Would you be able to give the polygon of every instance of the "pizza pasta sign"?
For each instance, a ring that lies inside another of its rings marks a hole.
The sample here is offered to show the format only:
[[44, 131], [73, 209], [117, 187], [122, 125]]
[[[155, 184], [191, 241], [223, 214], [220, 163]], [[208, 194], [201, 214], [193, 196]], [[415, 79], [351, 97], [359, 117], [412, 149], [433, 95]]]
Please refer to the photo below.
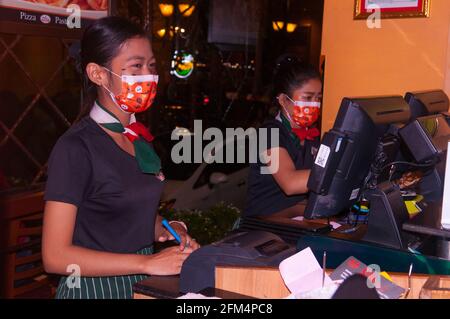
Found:
[[98, 19], [108, 15], [109, 4], [109, 0], [0, 0], [0, 14], [1, 20], [16, 23], [35, 25], [40, 25], [58, 27], [71, 29], [75, 28], [80, 29], [88, 25], [90, 20]]

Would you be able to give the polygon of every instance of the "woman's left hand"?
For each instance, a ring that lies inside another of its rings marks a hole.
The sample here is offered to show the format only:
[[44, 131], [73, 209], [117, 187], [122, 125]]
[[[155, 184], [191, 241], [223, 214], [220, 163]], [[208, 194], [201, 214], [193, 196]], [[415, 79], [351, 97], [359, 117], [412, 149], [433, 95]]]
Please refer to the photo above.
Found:
[[[181, 251], [183, 251], [187, 248], [188, 248], [193, 251], [197, 250], [200, 246], [194, 239], [190, 237], [185, 228], [181, 225], [176, 223], [172, 223], [171, 226], [174, 229], [181, 239], [180, 248]], [[159, 242], [165, 242], [169, 240], [173, 240], [175, 239], [173, 235], [168, 231], [164, 228], [164, 232], [159, 238]]]

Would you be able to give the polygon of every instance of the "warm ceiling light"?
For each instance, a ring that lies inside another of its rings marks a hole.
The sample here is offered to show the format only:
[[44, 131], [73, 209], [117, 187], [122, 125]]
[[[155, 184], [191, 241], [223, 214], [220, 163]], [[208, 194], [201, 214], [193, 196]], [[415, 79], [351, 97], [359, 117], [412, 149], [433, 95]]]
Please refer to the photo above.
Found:
[[[156, 32], [157, 34], [160, 38], [164, 38], [165, 34], [166, 36], [167, 30], [165, 29], [161, 29]], [[173, 29], [169, 29], [169, 36], [172, 37], [174, 36], [174, 32]]]
[[174, 10], [174, 6], [171, 4], [167, 4], [161, 3], [163, 4], [159, 4], [159, 8], [161, 12], [162, 15], [166, 17], [170, 17], [173, 14]]
[[162, 38], [164, 37], [166, 33], [166, 29], [161, 29], [157, 31], [158, 36], [161, 38]]
[[173, 27], [171, 27], [171, 30], [174, 30], [176, 34], [177, 33], [185, 33], [186, 31], [185, 29], [177, 26]]
[[283, 29], [284, 25], [284, 22], [282, 21], [273, 21], [272, 24], [273, 28], [275, 31], [279, 31]]
[[179, 12], [183, 14], [183, 16], [184, 16], [188, 17], [192, 15], [192, 14], [195, 9], [195, 5], [185, 4], [179, 4], [178, 9], [179, 7]]
[[286, 28], [287, 30], [287, 32], [291, 33], [295, 31], [297, 27], [297, 24], [293, 23], [288, 23]]

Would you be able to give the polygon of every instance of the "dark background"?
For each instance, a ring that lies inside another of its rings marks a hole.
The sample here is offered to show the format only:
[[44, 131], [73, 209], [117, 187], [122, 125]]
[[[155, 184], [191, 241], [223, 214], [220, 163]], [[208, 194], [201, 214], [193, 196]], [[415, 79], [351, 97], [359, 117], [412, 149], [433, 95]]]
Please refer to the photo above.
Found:
[[[176, 0], [157, 1], [153, 0], [112, 0], [111, 5], [111, 14], [127, 17], [143, 26], [151, 39], [158, 64], [160, 83], [157, 101], [150, 111], [140, 115], [140, 120], [150, 126], [152, 133], [164, 141], [172, 130], [177, 126], [192, 128], [194, 119], [202, 119], [204, 129], [210, 126], [224, 127], [258, 127], [271, 111], [271, 78], [275, 61], [282, 53], [292, 53], [319, 67], [322, 29], [323, 0], [197, 0], [177, 1], [196, 5], [194, 13], [189, 17], [184, 17], [178, 12], [167, 18], [162, 16], [158, 6], [161, 2], [177, 4]], [[1, 28], [0, 33], [0, 164], [0, 190], [34, 185], [44, 181], [48, 157], [56, 141], [77, 119], [82, 101], [81, 82], [76, 60], [76, 49], [79, 42], [79, 33], [62, 32], [59, 36], [43, 28], [26, 26], [19, 28]], [[196, 67], [189, 79], [178, 79], [170, 74], [171, 60], [175, 50], [182, 50], [195, 55]], [[294, 33], [289, 33], [284, 30], [274, 31], [272, 21], [295, 22], [298, 26]], [[163, 38], [157, 35], [157, 31], [171, 26], [185, 29], [185, 33], [171, 36], [169, 31]]]

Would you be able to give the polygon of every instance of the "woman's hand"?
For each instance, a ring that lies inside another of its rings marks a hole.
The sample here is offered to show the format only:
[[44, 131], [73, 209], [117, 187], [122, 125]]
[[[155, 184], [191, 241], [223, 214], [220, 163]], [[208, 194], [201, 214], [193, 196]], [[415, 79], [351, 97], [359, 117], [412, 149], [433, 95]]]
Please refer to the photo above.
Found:
[[192, 249], [188, 248], [181, 250], [177, 247], [171, 247], [166, 249], [165, 249], [158, 253], [150, 256], [145, 256], [146, 260], [143, 265], [143, 273], [149, 275], [156, 275], [161, 276], [176, 275], [181, 272], [181, 268], [184, 262], [187, 258], [193, 251]]
[[[181, 242], [179, 248], [182, 252], [183, 251], [187, 248], [191, 249], [193, 251], [197, 250], [200, 246], [195, 240], [189, 236], [185, 228], [181, 225], [177, 223], [171, 223], [170, 227], [171, 226], [181, 238]], [[164, 242], [170, 240], [174, 240], [175, 238], [174, 237], [169, 231], [164, 228], [164, 229], [163, 233], [159, 236], [158, 241], [160, 242]]]

